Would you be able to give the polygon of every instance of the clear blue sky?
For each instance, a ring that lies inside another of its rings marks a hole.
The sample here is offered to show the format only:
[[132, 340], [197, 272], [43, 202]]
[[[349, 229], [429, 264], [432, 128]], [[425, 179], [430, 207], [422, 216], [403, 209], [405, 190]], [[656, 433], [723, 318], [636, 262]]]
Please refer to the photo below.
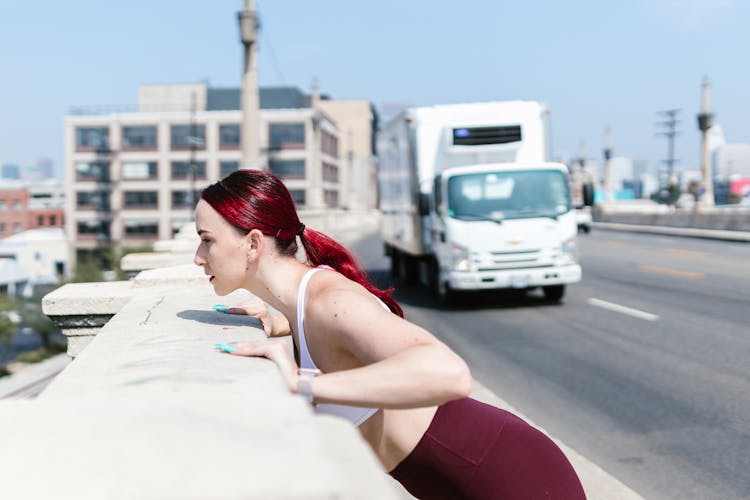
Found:
[[[318, 77], [322, 91], [336, 98], [368, 99], [379, 105], [388, 101], [421, 105], [468, 101], [525, 99], [545, 101], [550, 107], [555, 155], [574, 156], [584, 138], [588, 156], [601, 159], [605, 126], [612, 127], [614, 154], [643, 159], [653, 166], [666, 156], [666, 139], [656, 136], [657, 110], [682, 108], [676, 154], [688, 167], [698, 165], [699, 139], [695, 117], [699, 109], [701, 77], [710, 76], [714, 110], [728, 142], [750, 142], [750, 2], [739, 0], [518, 1], [486, 0], [441, 1], [257, 0], [263, 27], [260, 41], [259, 70], [261, 85], [295, 85], [309, 92], [311, 80]], [[207, 79], [212, 86], [239, 86], [242, 60], [236, 17], [243, 0], [0, 0], [0, 161], [28, 165], [41, 156], [52, 158], [59, 173], [63, 159], [63, 118], [72, 105], [136, 104], [138, 84], [199, 82]]]

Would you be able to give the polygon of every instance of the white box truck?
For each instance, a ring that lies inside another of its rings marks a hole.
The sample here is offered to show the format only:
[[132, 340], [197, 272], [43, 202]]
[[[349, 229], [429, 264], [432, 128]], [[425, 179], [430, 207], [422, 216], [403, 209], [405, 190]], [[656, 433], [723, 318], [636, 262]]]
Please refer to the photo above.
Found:
[[394, 277], [431, 286], [442, 304], [447, 303], [455, 293], [463, 291], [507, 288], [530, 289], [541, 287], [546, 297], [554, 302], [562, 299], [567, 285], [581, 280], [581, 268], [577, 261], [577, 224], [571, 200], [568, 170], [564, 164], [547, 162], [547, 109], [538, 102], [509, 101], [442, 105], [406, 109], [383, 126], [377, 136], [379, 204], [381, 215], [381, 233]]

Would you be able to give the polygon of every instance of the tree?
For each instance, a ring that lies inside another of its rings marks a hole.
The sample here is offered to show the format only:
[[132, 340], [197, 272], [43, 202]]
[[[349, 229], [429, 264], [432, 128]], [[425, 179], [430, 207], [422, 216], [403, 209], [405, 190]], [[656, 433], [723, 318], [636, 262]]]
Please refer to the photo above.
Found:
[[0, 295], [0, 342], [6, 343], [10, 342], [18, 330], [17, 323], [13, 321], [13, 317], [16, 313], [17, 303], [12, 299], [6, 295]]

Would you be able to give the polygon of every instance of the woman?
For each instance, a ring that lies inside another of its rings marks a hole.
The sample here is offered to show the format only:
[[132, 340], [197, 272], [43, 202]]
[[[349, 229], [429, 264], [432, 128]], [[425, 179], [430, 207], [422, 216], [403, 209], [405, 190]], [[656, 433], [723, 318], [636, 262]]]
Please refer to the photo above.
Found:
[[[278, 341], [239, 342], [218, 347], [237, 356], [265, 356], [276, 363], [291, 392], [304, 396], [318, 412], [339, 415], [355, 424], [378, 457], [384, 468], [414, 496], [428, 499], [451, 498], [585, 499], [581, 485], [569, 462], [549, 438], [511, 414], [469, 398], [472, 377], [464, 361], [427, 331], [403, 319], [403, 312], [388, 290], [380, 290], [371, 284], [348, 251], [328, 237], [301, 224], [289, 192], [278, 178], [263, 171], [239, 170], [205, 189], [196, 208], [196, 226], [201, 242], [195, 257], [196, 264], [202, 266], [219, 296], [244, 288], [280, 312], [283, 317], [271, 315], [260, 301], [221, 311], [257, 315], [269, 337], [292, 334], [295, 354]], [[308, 262], [295, 258], [300, 240]]]

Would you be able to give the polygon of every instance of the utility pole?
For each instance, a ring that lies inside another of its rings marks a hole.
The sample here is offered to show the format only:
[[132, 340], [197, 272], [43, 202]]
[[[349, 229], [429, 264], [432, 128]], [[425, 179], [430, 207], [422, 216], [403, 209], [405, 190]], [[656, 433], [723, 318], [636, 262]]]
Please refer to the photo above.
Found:
[[668, 137], [668, 158], [662, 161], [667, 164], [667, 185], [661, 189], [660, 196], [665, 189], [667, 192], [666, 201], [669, 205], [673, 205], [676, 200], [676, 195], [677, 181], [675, 176], [674, 167], [677, 160], [674, 156], [674, 138], [680, 133], [675, 129], [680, 120], [676, 116], [682, 111], [678, 108], [657, 112], [661, 115], [666, 117], [664, 121], [658, 122], [657, 125], [664, 127], [665, 130], [657, 133], [657, 135], [662, 135]]
[[710, 87], [708, 78], [704, 76], [702, 84], [702, 100], [701, 113], [697, 115], [699, 129], [701, 132], [701, 159], [702, 181], [702, 187], [700, 195], [698, 199], [697, 205], [702, 208], [715, 206], [714, 205], [713, 175], [710, 154], [708, 147], [708, 132], [712, 125], [714, 116], [710, 109]]
[[189, 180], [189, 191], [187, 199], [190, 200], [189, 212], [191, 221], [194, 220], [194, 210], [197, 203], [196, 194], [196, 179], [197, 175], [196, 152], [197, 148], [203, 146], [204, 142], [203, 138], [198, 136], [197, 132], [196, 113], [196, 94], [192, 92], [191, 99], [190, 126], [190, 134], [187, 139], [189, 143], [190, 151], [188, 170]]
[[240, 168], [248, 168], [259, 169], [264, 166], [260, 156], [259, 133], [260, 128], [258, 87], [256, 62], [257, 38], [259, 27], [259, 21], [254, 0], [245, 0], [245, 10], [238, 12], [238, 17], [240, 28], [241, 41], [244, 47], [244, 66], [241, 95], [242, 122], [241, 129], [241, 161]]
[[614, 199], [612, 190], [611, 167], [612, 150], [611, 129], [610, 127], [606, 127], [605, 132], [605, 146], [603, 152], [605, 164], [605, 199], [607, 203], [611, 203]]

